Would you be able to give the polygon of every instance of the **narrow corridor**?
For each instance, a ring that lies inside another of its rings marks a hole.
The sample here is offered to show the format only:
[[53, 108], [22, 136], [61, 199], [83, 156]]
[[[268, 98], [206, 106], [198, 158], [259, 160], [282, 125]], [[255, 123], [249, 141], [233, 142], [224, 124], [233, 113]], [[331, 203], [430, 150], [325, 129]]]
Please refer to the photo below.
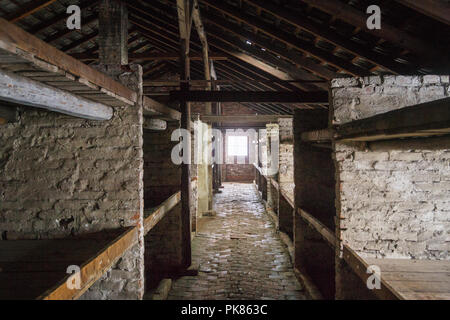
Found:
[[233, 183], [225, 183], [221, 193], [215, 195], [215, 208], [217, 215], [213, 217], [203, 217], [200, 225], [200, 229], [192, 244], [193, 265], [199, 266], [199, 275], [194, 277], [182, 277], [174, 281], [168, 299], [288, 299], [299, 300], [307, 297], [295, 277], [289, 255], [285, 246], [280, 239], [274, 225], [266, 213], [263, 205], [259, 199], [256, 189], [253, 184]]

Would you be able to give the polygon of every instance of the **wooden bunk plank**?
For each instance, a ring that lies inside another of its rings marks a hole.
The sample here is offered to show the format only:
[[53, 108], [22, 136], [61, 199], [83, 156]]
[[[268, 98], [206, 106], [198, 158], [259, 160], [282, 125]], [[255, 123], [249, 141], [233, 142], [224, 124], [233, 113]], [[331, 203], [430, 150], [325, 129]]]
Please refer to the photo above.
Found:
[[[27, 62], [41, 70], [57, 73], [60, 70], [80, 78], [86, 79], [92, 83], [106, 90], [106, 92], [111, 92], [120, 97], [130, 104], [137, 102], [137, 94], [128, 88], [104, 74], [86, 65], [25, 31], [4, 19], [0, 18], [0, 24], [2, 27], [0, 30], [0, 53], [6, 54], [10, 54], [9, 59], [17, 59], [15, 60], [7, 60], [8, 62], [19, 63]], [[4, 64], [4, 60], [0, 60], [0, 63]]]
[[178, 111], [168, 107], [165, 105], [153, 99], [144, 96], [143, 100], [143, 104], [144, 114], [151, 116], [155, 116], [157, 118], [170, 121], [171, 120], [179, 121], [181, 118], [181, 113]]
[[[359, 276], [364, 283], [365, 284], [368, 278], [371, 274], [367, 274], [367, 270], [370, 264], [369, 264], [355, 252], [351, 248], [344, 244], [343, 247], [343, 258], [345, 261], [355, 273], [355, 274]], [[381, 288], [373, 291], [380, 299], [387, 300], [394, 300], [403, 299], [401, 295], [396, 292], [386, 281], [382, 276], [380, 280]]]
[[334, 233], [327, 227], [318, 220], [308, 213], [300, 208], [298, 210], [298, 214], [307, 222], [326, 240], [328, 244], [334, 248], [335, 246], [336, 248], [336, 237]]
[[67, 281], [71, 275], [68, 275], [55, 286], [38, 297], [39, 300], [69, 300], [78, 298], [91, 286], [108, 270], [116, 263], [119, 258], [138, 241], [138, 229], [135, 227], [131, 227], [101, 250], [92, 258], [80, 266], [80, 273], [81, 285], [80, 289], [69, 289], [67, 286]]
[[330, 142], [333, 138], [334, 134], [334, 130], [330, 129], [321, 129], [323, 130], [318, 130], [306, 132], [301, 133], [301, 139], [306, 142], [317, 142], [321, 143], [326, 142]]
[[168, 213], [177, 205], [181, 202], [181, 192], [179, 191], [170, 197], [154, 210], [149, 213], [144, 219], [144, 235], [148, 233], [158, 222], [162, 220], [164, 216]]
[[394, 259], [385, 259], [363, 258], [346, 245], [344, 245], [343, 254], [344, 259], [361, 279], [366, 282], [369, 275], [366, 271], [368, 266], [373, 265], [379, 267], [381, 272], [381, 283], [382, 289], [373, 291], [377, 296], [383, 299], [391, 299], [394, 297], [400, 299], [409, 299], [450, 300], [450, 261], [428, 260]]
[[107, 120], [111, 119], [113, 112], [112, 108], [103, 104], [97, 103], [61, 90], [21, 76], [13, 73], [4, 71], [0, 69], [0, 99], [11, 102], [45, 109], [87, 119], [98, 120]]
[[343, 141], [371, 141], [398, 138], [426, 136], [441, 135], [450, 133], [450, 98], [446, 98], [437, 100], [388, 112], [364, 119], [354, 121], [336, 126], [336, 138]]

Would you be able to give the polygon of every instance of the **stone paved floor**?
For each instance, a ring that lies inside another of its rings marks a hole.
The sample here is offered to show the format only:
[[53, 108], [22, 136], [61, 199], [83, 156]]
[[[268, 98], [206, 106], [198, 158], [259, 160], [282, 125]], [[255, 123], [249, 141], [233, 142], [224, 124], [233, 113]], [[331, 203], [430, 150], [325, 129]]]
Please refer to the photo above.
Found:
[[272, 222], [266, 213], [263, 205], [258, 198], [257, 192], [253, 184], [225, 183], [221, 194], [216, 194], [215, 203], [216, 216], [204, 218], [199, 232], [192, 244], [193, 256], [193, 265], [199, 265], [199, 275], [194, 277], [182, 277], [174, 281], [168, 299], [295, 299], [306, 299], [305, 294], [294, 275], [289, 255], [284, 245], [277, 234]]

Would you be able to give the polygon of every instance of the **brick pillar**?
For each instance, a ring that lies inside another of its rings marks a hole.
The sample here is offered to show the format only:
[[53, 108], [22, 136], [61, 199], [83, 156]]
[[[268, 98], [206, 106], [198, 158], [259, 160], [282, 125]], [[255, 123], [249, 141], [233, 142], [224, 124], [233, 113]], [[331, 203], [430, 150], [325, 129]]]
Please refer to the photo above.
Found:
[[273, 209], [273, 208], [278, 207], [278, 193], [271, 183], [271, 179], [277, 180], [278, 170], [279, 166], [278, 162], [279, 160], [278, 156], [279, 134], [278, 124], [266, 124], [266, 132], [267, 136], [266, 143], [267, 161], [265, 169], [264, 167], [264, 172], [266, 175], [266, 180], [267, 206]]
[[[293, 118], [281, 118], [278, 120], [279, 132], [279, 166], [278, 181], [280, 189], [286, 186], [288, 190], [294, 185], [293, 148], [294, 150], [293, 141]], [[278, 203], [278, 209], [279, 227], [280, 231], [285, 232], [293, 240], [294, 216], [294, 210], [282, 195], [280, 193]]]

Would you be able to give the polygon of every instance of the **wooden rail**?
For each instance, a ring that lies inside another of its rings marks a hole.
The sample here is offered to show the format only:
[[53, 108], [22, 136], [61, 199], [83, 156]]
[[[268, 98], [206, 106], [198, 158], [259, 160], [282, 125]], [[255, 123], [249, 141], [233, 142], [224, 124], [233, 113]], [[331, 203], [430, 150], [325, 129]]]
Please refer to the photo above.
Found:
[[181, 190], [171, 196], [160, 205], [153, 210], [149, 211], [144, 220], [144, 235], [148, 233], [158, 222], [178, 204], [181, 202]]
[[301, 136], [302, 141], [309, 142], [315, 142], [319, 143], [330, 142], [332, 141], [334, 134], [334, 129], [330, 129], [326, 128], [328, 129], [317, 130], [305, 132], [302, 133]]
[[275, 189], [279, 191], [279, 185], [275, 179], [271, 178], [270, 177], [270, 181], [272, 185]]
[[87, 290], [108, 270], [112, 267], [125, 252], [138, 242], [138, 229], [135, 227], [131, 227], [126, 231], [110, 243], [93, 257], [80, 266], [80, 271], [81, 287], [78, 289], [69, 289], [67, 282], [69, 279], [70, 275], [68, 275], [56, 285], [37, 298], [39, 300], [70, 300], [79, 298]]
[[305, 211], [300, 208], [299, 208], [297, 212], [300, 216], [301, 217], [313, 227], [331, 247], [335, 248], [336, 246], [336, 237], [334, 233], [327, 227], [322, 223], [314, 217]]

